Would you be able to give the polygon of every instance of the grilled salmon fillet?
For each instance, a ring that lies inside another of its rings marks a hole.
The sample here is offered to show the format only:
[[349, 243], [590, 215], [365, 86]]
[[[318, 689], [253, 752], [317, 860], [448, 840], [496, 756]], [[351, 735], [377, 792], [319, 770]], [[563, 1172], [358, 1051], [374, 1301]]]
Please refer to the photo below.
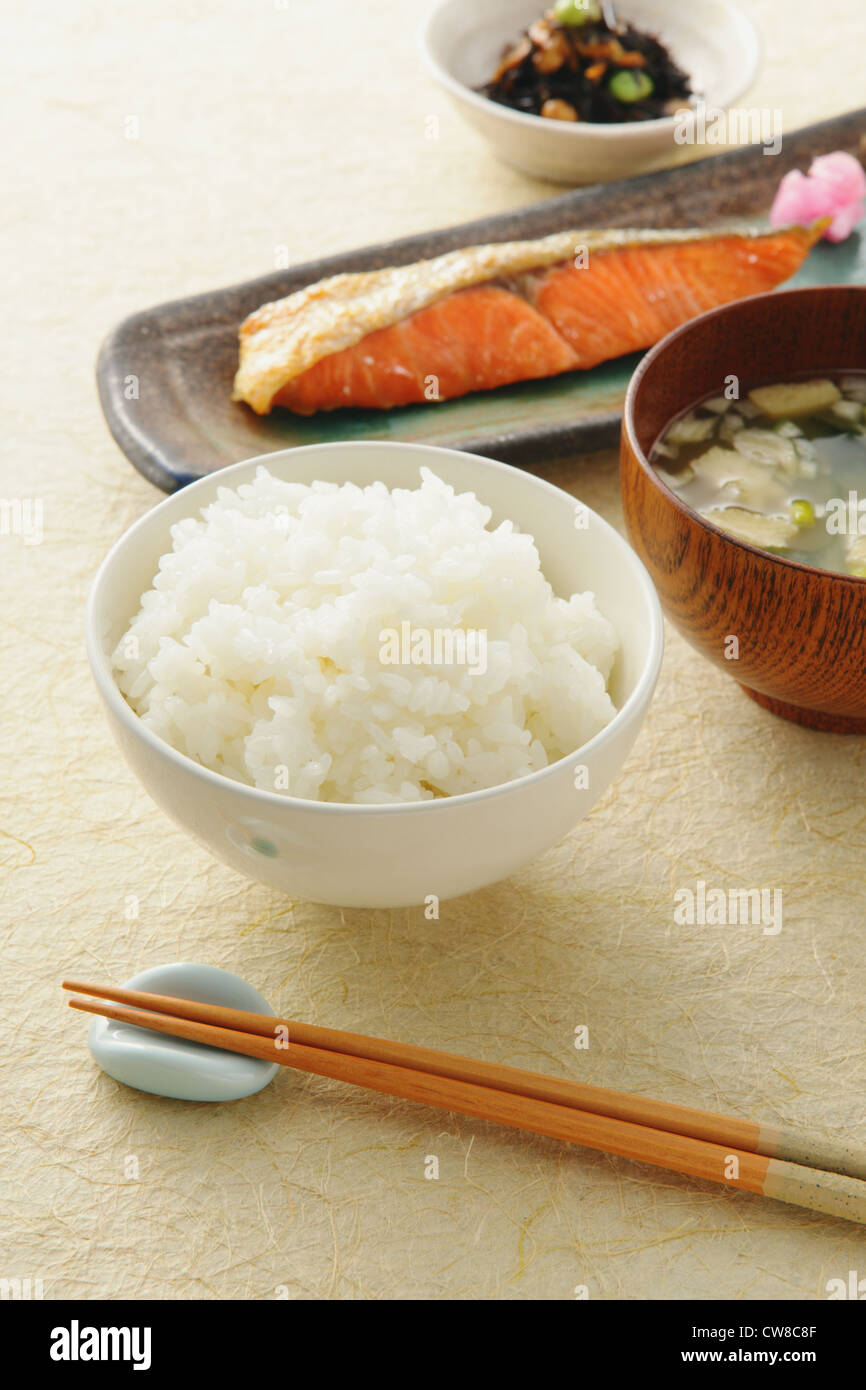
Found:
[[653, 345], [669, 331], [707, 309], [778, 286], [798, 269], [827, 224], [822, 221], [809, 228], [795, 226], [767, 231], [700, 230], [564, 232], [538, 240], [471, 247], [406, 266], [331, 277], [256, 310], [240, 326], [240, 360], [232, 396], [262, 415], [281, 405], [303, 415], [348, 406], [385, 409], [412, 403], [450, 399], [472, 392], [583, 368]]

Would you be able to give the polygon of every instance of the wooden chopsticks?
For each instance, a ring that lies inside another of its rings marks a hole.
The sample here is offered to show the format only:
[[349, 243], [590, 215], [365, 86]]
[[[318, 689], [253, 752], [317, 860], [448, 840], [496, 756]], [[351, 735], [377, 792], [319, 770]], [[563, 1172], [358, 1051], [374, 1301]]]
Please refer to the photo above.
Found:
[[411, 1045], [146, 992], [63, 981], [63, 988], [109, 1003], [95, 1004], [78, 998], [69, 1001], [72, 1008], [357, 1085], [386, 1094], [505, 1124], [797, 1204], [866, 1224], [866, 1155], [844, 1145], [817, 1145], [794, 1132]]

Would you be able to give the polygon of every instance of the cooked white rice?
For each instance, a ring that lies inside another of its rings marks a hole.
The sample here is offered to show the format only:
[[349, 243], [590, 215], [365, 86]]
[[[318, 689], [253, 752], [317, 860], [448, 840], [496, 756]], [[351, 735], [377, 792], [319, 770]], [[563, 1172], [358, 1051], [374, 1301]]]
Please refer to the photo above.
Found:
[[[619, 639], [589, 593], [557, 598], [542, 573], [534, 540], [507, 521], [488, 531], [491, 512], [471, 493], [459, 494], [425, 468], [417, 490], [281, 481], [260, 466], [253, 482], [219, 490], [217, 501], [172, 528], [172, 546], [112, 660], [118, 686], [146, 726], [177, 749], [229, 778], [298, 798], [357, 803], [411, 802], [492, 787], [534, 771], [580, 747], [616, 714], [606, 688]], [[424, 634], [476, 633], [465, 648], [424, 650]], [[389, 663], [382, 637], [394, 630], [420, 640], [420, 649], [402, 644], [399, 664]]]

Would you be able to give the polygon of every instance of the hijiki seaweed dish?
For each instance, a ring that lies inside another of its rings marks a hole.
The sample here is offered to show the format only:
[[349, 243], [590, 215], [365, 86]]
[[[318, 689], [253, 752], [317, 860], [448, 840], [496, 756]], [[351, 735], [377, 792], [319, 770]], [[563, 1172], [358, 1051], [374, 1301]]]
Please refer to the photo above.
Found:
[[618, 20], [611, 0], [560, 0], [507, 48], [492, 79], [477, 89], [480, 95], [525, 114], [569, 122], [607, 123], [640, 122], [667, 116], [691, 104], [694, 94], [690, 78], [680, 69], [659, 39]]

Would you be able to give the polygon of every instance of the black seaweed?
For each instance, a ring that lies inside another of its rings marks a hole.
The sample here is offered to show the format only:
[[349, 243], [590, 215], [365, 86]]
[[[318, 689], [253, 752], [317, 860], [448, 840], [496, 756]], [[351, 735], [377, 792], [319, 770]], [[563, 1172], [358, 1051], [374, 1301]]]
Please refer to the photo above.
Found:
[[[689, 104], [693, 91], [689, 78], [677, 65], [659, 40], [626, 24], [614, 31], [602, 20], [577, 28], [554, 25], [568, 40], [571, 57], [558, 71], [545, 74], [538, 71], [532, 60], [540, 48], [525, 34], [524, 39], [533, 45], [520, 62], [502, 72], [495, 80], [476, 89], [480, 95], [521, 112], [540, 116], [547, 100], [564, 100], [574, 108], [580, 122], [597, 123], [643, 122], [667, 115], [676, 107]], [[609, 43], [615, 39], [623, 50], [642, 54], [646, 60], [643, 66], [636, 68], [609, 59], [600, 80], [585, 77], [597, 59], [579, 50]], [[632, 102], [619, 101], [607, 88], [612, 75], [622, 71], [643, 72], [653, 81], [653, 93], [643, 100]], [[503, 54], [503, 61], [516, 46], [510, 44]]]

